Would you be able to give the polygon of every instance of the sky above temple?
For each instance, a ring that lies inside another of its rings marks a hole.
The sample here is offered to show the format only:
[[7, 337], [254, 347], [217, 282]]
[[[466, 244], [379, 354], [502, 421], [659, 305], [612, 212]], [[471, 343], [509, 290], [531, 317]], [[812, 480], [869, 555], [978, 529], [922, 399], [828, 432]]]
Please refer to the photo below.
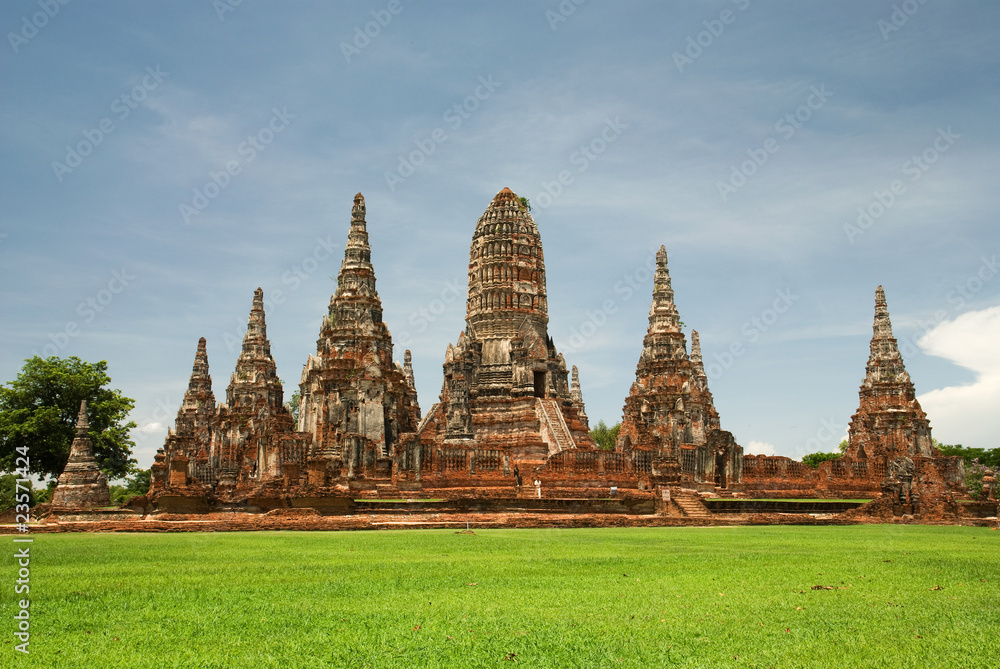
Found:
[[265, 289], [268, 332], [287, 399], [296, 388], [335, 286], [356, 192], [363, 192], [379, 292], [399, 361], [410, 348], [422, 410], [438, 400], [445, 349], [464, 327], [468, 250], [477, 219], [503, 186], [530, 199], [545, 249], [551, 337], [570, 365], [577, 364], [590, 423], [619, 421], [646, 331], [656, 248], [665, 244], [683, 330], [699, 332], [709, 381], [723, 424], [748, 451], [789, 455], [835, 450], [855, 409], [868, 355], [876, 287], [882, 283], [905, 362], [938, 441], [1000, 447], [1000, 234], [997, 224], [1000, 5], [991, 1], [720, 2], [520, 2], [490, 3], [193, 1], [149, 3], [14, 1], [0, 3], [0, 116], [0, 381], [11, 381], [31, 355], [107, 359], [114, 386], [136, 400], [136, 458], [148, 468], [181, 402], [199, 337], [206, 336], [215, 394], [224, 398], [256, 287]]

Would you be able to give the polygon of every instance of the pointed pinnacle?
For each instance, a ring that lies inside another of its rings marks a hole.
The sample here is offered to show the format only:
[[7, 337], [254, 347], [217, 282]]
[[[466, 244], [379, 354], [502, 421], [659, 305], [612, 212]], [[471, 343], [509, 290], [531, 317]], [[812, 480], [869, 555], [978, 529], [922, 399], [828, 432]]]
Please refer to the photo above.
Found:
[[885, 293], [883, 288], [880, 284], [876, 289], [875, 298], [876, 315], [886, 314], [888, 313]]
[[692, 330], [692, 345], [690, 358], [693, 363], [702, 364], [702, 356], [700, 344], [700, 338], [698, 333], [696, 330]]
[[86, 400], [82, 400], [76, 423], [76, 432], [77, 436], [86, 436], [89, 429], [89, 422], [87, 412], [87, 405]]

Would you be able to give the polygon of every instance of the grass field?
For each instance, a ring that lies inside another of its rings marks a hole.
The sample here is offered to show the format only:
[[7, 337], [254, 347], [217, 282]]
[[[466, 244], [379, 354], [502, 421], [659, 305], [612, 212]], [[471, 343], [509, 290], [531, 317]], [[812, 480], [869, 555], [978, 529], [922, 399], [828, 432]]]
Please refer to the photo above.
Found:
[[[1000, 656], [1000, 533], [981, 528], [905, 526], [846, 526], [526, 530], [486, 530], [470, 536], [442, 530], [315, 533], [36, 535], [31, 546], [31, 656], [14, 653], [12, 587], [3, 585], [4, 666], [61, 667], [709, 667], [997, 667]], [[12, 584], [16, 567], [9, 556], [3, 570]]]

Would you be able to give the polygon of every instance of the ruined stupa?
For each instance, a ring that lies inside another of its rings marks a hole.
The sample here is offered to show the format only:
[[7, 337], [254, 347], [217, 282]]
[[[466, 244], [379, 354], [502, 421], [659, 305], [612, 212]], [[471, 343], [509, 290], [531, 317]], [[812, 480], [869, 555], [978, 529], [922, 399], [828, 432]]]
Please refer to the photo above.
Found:
[[51, 503], [53, 507], [98, 507], [110, 505], [110, 495], [107, 479], [98, 467], [93, 451], [93, 444], [88, 434], [89, 426], [86, 400], [81, 403], [76, 425], [76, 434], [71, 446], [70, 456], [66, 465], [59, 477], [52, 495]]

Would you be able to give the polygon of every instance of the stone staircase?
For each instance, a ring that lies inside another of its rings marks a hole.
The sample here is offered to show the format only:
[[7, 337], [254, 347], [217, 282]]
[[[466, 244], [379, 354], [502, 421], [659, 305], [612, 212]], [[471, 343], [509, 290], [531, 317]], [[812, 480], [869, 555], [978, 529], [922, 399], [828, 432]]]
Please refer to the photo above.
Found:
[[671, 500], [678, 506], [685, 517], [693, 519], [702, 519], [709, 520], [712, 518], [712, 514], [702, 502], [700, 497], [696, 494], [688, 491], [677, 490], [673, 490], [671, 496]]
[[542, 434], [549, 447], [549, 456], [564, 450], [575, 448], [575, 443], [569, 430], [556, 399], [537, 398], [537, 408], [542, 426]]

